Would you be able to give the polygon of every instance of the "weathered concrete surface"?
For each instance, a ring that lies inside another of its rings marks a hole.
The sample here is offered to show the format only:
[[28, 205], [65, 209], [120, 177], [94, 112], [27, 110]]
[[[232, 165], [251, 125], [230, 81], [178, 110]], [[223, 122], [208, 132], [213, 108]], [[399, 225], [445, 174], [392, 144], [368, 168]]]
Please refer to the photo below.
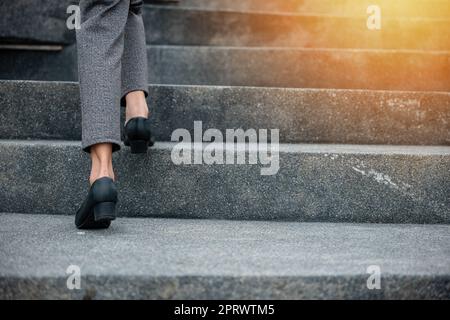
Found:
[[15, 0], [13, 1], [1, 1], [0, 6], [0, 41], [4, 42], [21, 43], [50, 43], [67, 44], [75, 42], [75, 32], [66, 28], [66, 19], [70, 16], [66, 12], [69, 5], [74, 4], [78, 4], [78, 0], [40, 0], [37, 2], [29, 0]]
[[78, 75], [77, 60], [76, 45], [65, 46], [62, 51], [24, 50], [0, 50], [0, 79], [5, 79], [44, 80], [51, 80], [68, 81], [77, 79]]
[[[177, 3], [169, 3], [172, 7], [183, 8], [193, 8], [205, 10], [245, 11], [256, 12], [276, 12], [335, 15], [346, 16], [358, 16], [367, 17], [367, 7], [374, 4], [373, 0], [273, 0], [269, 1], [253, 0], [230, 1], [228, 0], [184, 0]], [[394, 1], [390, 0], [377, 0], [376, 3], [381, 8], [383, 17], [402, 17], [441, 18], [445, 19], [450, 17], [450, 7], [447, 0], [398, 0]], [[146, 0], [147, 3], [151, 3], [151, 0]]]
[[[162, 84], [213, 85], [280, 87], [325, 88], [391, 90], [426, 91], [450, 91], [450, 52], [401, 51], [389, 50], [301, 49], [263, 48], [198, 47], [191, 46], [148, 46], [149, 83]], [[7, 79], [73, 81], [77, 79], [76, 53], [74, 47], [69, 47], [59, 54], [55, 53], [0, 51], [0, 60], [5, 62], [0, 65], [0, 79]]]
[[305, 49], [233, 48], [157, 46], [150, 46], [148, 51], [149, 75], [151, 83], [174, 84], [193, 84], [216, 85], [324, 88], [369, 89], [436, 91], [450, 91], [450, 52], [435, 52], [375, 50]]
[[[236, 11], [186, 9], [173, 7], [147, 6], [144, 11], [144, 18], [148, 43], [154, 44], [202, 45], [247, 46], [271, 46], [363, 48], [385, 48], [442, 50], [450, 48], [450, 15], [443, 19], [396, 18], [413, 6], [409, 3], [401, 6], [394, 14], [390, 14], [394, 6], [390, 4], [381, 4], [383, 23], [381, 30], [371, 31], [366, 26], [368, 4], [362, 3], [339, 7], [338, 15], [334, 14], [336, 4], [324, 3], [314, 5], [297, 3], [297, 8], [307, 12], [301, 14], [282, 14], [274, 12]], [[68, 18], [67, 7], [72, 4], [78, 4], [77, 0], [41, 0], [38, 6], [34, 5], [28, 0], [18, 0], [0, 3], [0, 13], [2, 17], [0, 24], [0, 41], [16, 43], [47, 43], [70, 44], [75, 42], [75, 30], [70, 30], [65, 24]], [[430, 6], [436, 12], [436, 5], [427, 5], [421, 11], [425, 17]], [[319, 15], [323, 8], [329, 8], [330, 13]], [[245, 4], [240, 4], [241, 9], [245, 9]], [[439, 12], [449, 12], [442, 8]], [[268, 5], [259, 5], [263, 8]], [[357, 16], [351, 14], [358, 12]]]
[[[40, 215], [0, 214], [0, 299], [79, 299], [83, 298], [98, 299], [297, 299], [402, 299], [433, 298], [448, 299], [450, 295], [450, 226], [340, 224], [208, 221], [204, 220], [122, 219], [115, 221], [110, 230], [78, 233], [73, 224], [73, 217]], [[68, 291], [66, 270], [70, 264], [81, 267], [81, 290]], [[379, 265], [381, 273], [381, 290], [368, 290], [366, 285], [369, 275], [365, 272], [370, 265]]]
[[[148, 102], [151, 108], [153, 133], [158, 141], [170, 141], [172, 133], [175, 129], [186, 128], [193, 134], [194, 121], [202, 121], [204, 129], [215, 128], [223, 131], [234, 128], [255, 129], [279, 128], [281, 142], [349, 143], [356, 144], [450, 145], [450, 93], [401, 92], [315, 89], [289, 89], [242, 87], [164, 86], [150, 85]], [[79, 100], [79, 89], [77, 83], [56, 82], [9, 81], [0, 81], [0, 139], [52, 139], [81, 140], [81, 116]]]
[[360, 17], [349, 17], [326, 15], [299, 15], [291, 14], [259, 13], [182, 9], [152, 6], [148, 6], [144, 12], [147, 40], [147, 44], [171, 45], [254, 46], [330, 48], [358, 48], [391, 49], [446, 50], [450, 49], [450, 19], [420, 19], [412, 18], [394, 19], [383, 16], [382, 28], [376, 31], [367, 29], [367, 15]]
[[[336, 145], [280, 145], [279, 170], [275, 175], [261, 177], [261, 168], [269, 165], [250, 165], [246, 157], [246, 164], [200, 165], [175, 165], [171, 159], [172, 143], [159, 143], [145, 155], [132, 155], [127, 147], [113, 155], [119, 191], [119, 215], [133, 217], [160, 217], [282, 220], [330, 222], [419, 223], [450, 223], [450, 147], [419, 147]], [[44, 141], [24, 141], [2, 140], [0, 144], [0, 212], [63, 214], [74, 214], [86, 194], [88, 186], [89, 162], [87, 154], [83, 153], [78, 142]], [[193, 153], [201, 155], [201, 146], [193, 149]], [[251, 145], [250, 154], [256, 154], [255, 145]], [[222, 153], [230, 153], [231, 149], [227, 148]]]

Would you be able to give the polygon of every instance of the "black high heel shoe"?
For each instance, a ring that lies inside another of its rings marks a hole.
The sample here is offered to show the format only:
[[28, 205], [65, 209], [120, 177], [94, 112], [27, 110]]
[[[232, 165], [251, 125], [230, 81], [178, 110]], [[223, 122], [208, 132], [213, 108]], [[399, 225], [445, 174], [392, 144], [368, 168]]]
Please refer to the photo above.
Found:
[[113, 180], [108, 177], [103, 177], [96, 180], [91, 186], [88, 194], [85, 200], [76, 214], [75, 219], [76, 227], [80, 229], [99, 229], [108, 228], [112, 220], [116, 219], [115, 208], [117, 201], [117, 189]]
[[143, 117], [136, 117], [130, 119], [126, 124], [124, 128], [124, 144], [131, 147], [131, 153], [146, 153], [149, 146], [154, 146], [154, 141], [150, 129], [150, 124], [148, 119]]

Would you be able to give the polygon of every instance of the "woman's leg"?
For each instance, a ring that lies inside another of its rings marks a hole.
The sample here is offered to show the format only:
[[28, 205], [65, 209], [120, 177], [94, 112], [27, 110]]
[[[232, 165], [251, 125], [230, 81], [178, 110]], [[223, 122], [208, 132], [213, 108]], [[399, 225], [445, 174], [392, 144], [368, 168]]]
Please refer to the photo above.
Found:
[[112, 166], [112, 152], [120, 150], [120, 109], [122, 60], [125, 28], [127, 24], [130, 4], [130, 0], [80, 0], [81, 27], [77, 32], [78, 61], [82, 118], [82, 149], [91, 154], [92, 168], [90, 179], [91, 183], [102, 176], [114, 177]]
[[131, 0], [129, 13], [125, 30], [124, 41], [125, 45], [122, 60], [122, 97], [121, 101], [123, 106], [126, 106], [126, 121], [134, 117], [148, 117], [148, 107], [145, 99], [148, 94], [148, 79], [147, 58], [146, 43], [144, 25], [142, 17], [142, 12], [143, 0]]

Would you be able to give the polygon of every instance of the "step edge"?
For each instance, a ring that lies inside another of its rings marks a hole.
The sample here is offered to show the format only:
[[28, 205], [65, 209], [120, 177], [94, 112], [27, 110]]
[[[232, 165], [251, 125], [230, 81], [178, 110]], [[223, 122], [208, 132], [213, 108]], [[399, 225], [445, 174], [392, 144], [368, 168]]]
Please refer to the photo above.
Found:
[[[437, 95], [450, 97], [450, 91], [424, 91], [402, 90], [370, 89], [355, 89], [333, 88], [308, 88], [286, 87], [254, 86], [241, 86], [219, 85], [171, 84], [148, 83], [148, 88], [168, 88], [181, 89], [185, 88], [218, 90], [222, 89], [258, 91], [279, 91], [300, 92], [298, 93], [309, 92], [336, 93], [340, 94], [351, 93], [366, 93], [399, 94]], [[42, 85], [54, 86], [63, 85], [78, 86], [80, 82], [72, 81], [30, 80], [20, 80], [0, 79], [0, 86], [13, 84], [14, 85], [24, 85], [28, 84], [33, 85], [37, 84]]]
[[[200, 13], [232, 14], [255, 16], [291, 17], [294, 18], [333, 18], [347, 20], [367, 20], [367, 15], [365, 12], [359, 15], [333, 14], [321, 13], [308, 11], [300, 12], [274, 11], [276, 12], [253, 10], [218, 9], [211, 9], [195, 7], [170, 5], [164, 4], [145, 4], [145, 10], [160, 9], [170, 11], [181, 11]], [[425, 17], [421, 16], [397, 16], [387, 15], [384, 19], [385, 21], [418, 22], [443, 22], [450, 23], [450, 18]]]
[[[340, 144], [312, 144], [278, 143], [279, 153], [288, 154], [321, 154], [325, 156], [339, 154], [351, 154], [384, 155], [427, 156], [450, 156], [450, 146], [392, 145], [362, 145]], [[81, 148], [81, 141], [59, 140], [44, 140], [0, 139], [0, 147], [46, 147], [63, 148], [68, 147], [77, 148]], [[186, 150], [197, 151], [203, 150], [210, 142], [197, 143], [161, 142], [156, 142], [152, 150], [171, 151], [176, 144]], [[233, 151], [235, 147], [240, 151], [246, 150], [252, 152], [257, 152], [259, 147], [267, 144], [253, 143], [238, 143], [230, 144], [224, 143], [223, 146], [218, 145], [216, 150], [221, 151]], [[276, 144], [268, 143], [269, 149]]]

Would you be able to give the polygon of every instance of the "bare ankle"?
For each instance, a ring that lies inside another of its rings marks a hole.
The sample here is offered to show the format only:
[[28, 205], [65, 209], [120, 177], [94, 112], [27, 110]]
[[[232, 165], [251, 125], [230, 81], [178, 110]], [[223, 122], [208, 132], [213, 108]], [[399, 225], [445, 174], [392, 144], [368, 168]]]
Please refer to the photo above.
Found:
[[148, 118], [149, 114], [147, 103], [145, 97], [145, 95], [143, 91], [135, 91], [128, 93], [126, 96], [126, 121], [134, 117], [143, 117]]
[[91, 185], [96, 180], [103, 177], [109, 177], [115, 179], [112, 163], [112, 145], [108, 143], [103, 144], [98, 144], [91, 147], [91, 171], [89, 180]]
[[104, 177], [108, 177], [114, 180], [115, 180], [115, 176], [114, 172], [112, 168], [102, 168], [95, 171], [91, 171], [91, 175], [90, 176], [89, 181], [91, 185], [97, 180]]

